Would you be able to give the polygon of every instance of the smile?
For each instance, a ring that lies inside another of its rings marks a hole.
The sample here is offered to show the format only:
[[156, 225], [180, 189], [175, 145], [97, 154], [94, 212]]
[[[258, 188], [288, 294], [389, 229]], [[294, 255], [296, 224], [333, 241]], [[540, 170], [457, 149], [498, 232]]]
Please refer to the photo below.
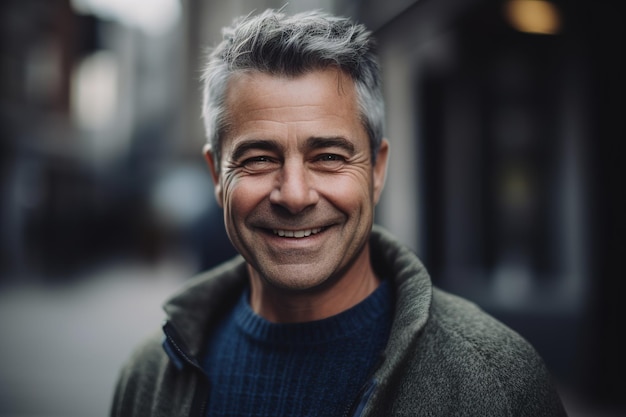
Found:
[[312, 228], [314, 229], [292, 230], [273, 229], [273, 233], [278, 236], [282, 237], [295, 238], [301, 238], [310, 236], [319, 233], [323, 228]]

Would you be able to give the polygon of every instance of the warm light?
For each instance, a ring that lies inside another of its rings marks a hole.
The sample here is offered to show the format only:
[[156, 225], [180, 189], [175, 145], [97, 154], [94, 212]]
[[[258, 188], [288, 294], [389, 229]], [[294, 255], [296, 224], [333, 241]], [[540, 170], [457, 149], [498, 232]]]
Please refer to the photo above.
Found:
[[547, 1], [541, 0], [509, 0], [505, 5], [505, 15], [510, 24], [517, 30], [522, 32], [542, 34], [556, 34], [560, 29], [561, 21], [559, 12], [555, 5]]

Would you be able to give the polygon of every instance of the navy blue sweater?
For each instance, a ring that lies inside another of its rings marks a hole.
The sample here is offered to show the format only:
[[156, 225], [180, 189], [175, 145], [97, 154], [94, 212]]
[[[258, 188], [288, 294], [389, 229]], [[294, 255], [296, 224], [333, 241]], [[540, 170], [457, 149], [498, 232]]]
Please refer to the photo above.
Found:
[[211, 393], [208, 408], [208, 416], [342, 416], [351, 407], [375, 366], [388, 340], [393, 310], [392, 291], [384, 281], [372, 295], [354, 307], [333, 317], [313, 322], [286, 324], [271, 323], [254, 313], [249, 306], [247, 291], [234, 308], [217, 329], [205, 354], [204, 366], [210, 377]]

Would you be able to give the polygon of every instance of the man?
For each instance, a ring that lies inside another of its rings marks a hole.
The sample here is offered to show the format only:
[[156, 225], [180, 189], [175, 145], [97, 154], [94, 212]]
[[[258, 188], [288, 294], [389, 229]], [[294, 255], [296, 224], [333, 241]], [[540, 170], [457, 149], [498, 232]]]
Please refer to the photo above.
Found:
[[470, 303], [433, 287], [426, 271], [414, 254], [373, 223], [374, 211], [384, 184], [390, 144], [383, 137], [384, 114], [379, 73], [372, 36], [363, 26], [315, 11], [290, 17], [271, 10], [241, 19], [224, 32], [224, 40], [212, 52], [204, 74], [204, 118], [208, 141], [204, 150], [229, 237], [241, 256], [195, 278], [165, 305], [167, 316], [163, 331], [143, 344], [122, 370], [111, 412], [113, 416], [505, 416], [562, 416], [566, 414], [540, 357], [524, 339]]

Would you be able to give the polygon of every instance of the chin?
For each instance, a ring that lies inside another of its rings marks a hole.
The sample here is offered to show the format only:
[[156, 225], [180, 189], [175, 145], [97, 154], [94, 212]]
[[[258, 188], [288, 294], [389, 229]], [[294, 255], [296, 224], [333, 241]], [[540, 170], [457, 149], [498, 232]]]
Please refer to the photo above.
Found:
[[266, 280], [269, 284], [284, 291], [299, 293], [314, 292], [319, 289], [324, 287], [327, 280], [323, 279], [317, 279], [297, 278], [299, 279], [281, 280], [276, 280], [272, 279]]
[[318, 270], [315, 275], [308, 274], [305, 272], [310, 272], [310, 267], [307, 267], [307, 271], [303, 272], [297, 268], [289, 268], [289, 271], [282, 271], [278, 274], [266, 274], [264, 281], [269, 285], [284, 291], [297, 292], [314, 292], [323, 288], [324, 288], [329, 281], [329, 274], [320, 274]]

